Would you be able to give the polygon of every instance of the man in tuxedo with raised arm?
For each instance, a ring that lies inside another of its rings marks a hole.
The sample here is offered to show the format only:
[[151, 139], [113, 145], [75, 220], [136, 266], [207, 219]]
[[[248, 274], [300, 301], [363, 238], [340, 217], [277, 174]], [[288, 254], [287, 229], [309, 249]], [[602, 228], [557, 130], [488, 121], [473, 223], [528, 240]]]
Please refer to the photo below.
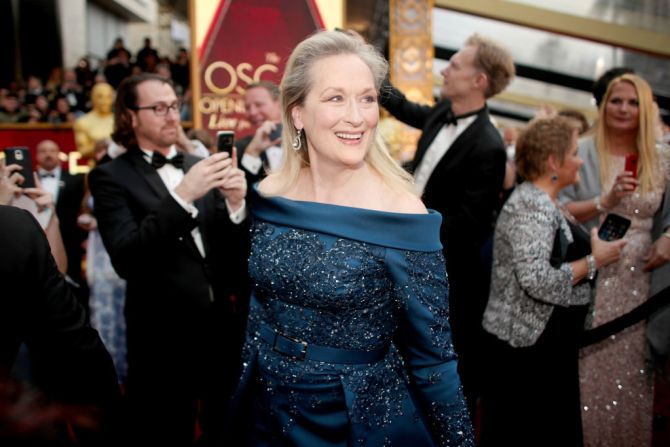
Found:
[[222, 152], [204, 159], [177, 153], [175, 146], [180, 125], [178, 100], [171, 82], [157, 75], [145, 73], [127, 78], [119, 85], [115, 107], [115, 128], [112, 139], [127, 149], [126, 153], [92, 171], [90, 181], [100, 233], [116, 272], [127, 281], [126, 315], [128, 352], [128, 375], [126, 392], [133, 442], [143, 445], [190, 445], [194, 439], [195, 422], [198, 416], [204, 437], [210, 435], [225, 406], [226, 396], [234, 385], [235, 368], [242, 342], [238, 319], [234, 312], [227, 280], [244, 273], [248, 236], [245, 199], [246, 183], [243, 172], [235, 166], [235, 160]]
[[423, 130], [412, 166], [416, 184], [427, 207], [439, 211], [443, 217], [441, 236], [450, 284], [450, 320], [455, 348], [459, 356], [459, 371], [472, 417], [481, 389], [483, 365], [483, 329], [481, 324], [483, 313], [488, 297], [490, 278], [490, 244], [496, 216], [501, 205], [500, 197], [505, 172], [506, 154], [502, 138], [490, 119], [486, 100], [504, 90], [516, 73], [511, 55], [496, 43], [475, 34], [468, 39], [462, 49], [453, 55], [447, 68], [442, 71], [444, 79], [441, 93], [444, 99], [432, 107], [411, 102], [398, 90], [387, 84], [387, 91], [382, 92], [381, 103], [393, 116], [409, 125]]

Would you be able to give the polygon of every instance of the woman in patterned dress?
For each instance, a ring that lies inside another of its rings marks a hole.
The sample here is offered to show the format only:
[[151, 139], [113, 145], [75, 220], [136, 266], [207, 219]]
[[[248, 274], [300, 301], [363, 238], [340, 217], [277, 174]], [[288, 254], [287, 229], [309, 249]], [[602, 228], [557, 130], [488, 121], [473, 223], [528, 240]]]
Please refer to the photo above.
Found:
[[[625, 237], [627, 243], [618, 262], [602, 269], [597, 278], [595, 302], [590, 317], [592, 327], [596, 327], [628, 312], [649, 298], [650, 271], [666, 262], [670, 254], [670, 240], [665, 226], [666, 234], [653, 241], [651, 234], [653, 219], [660, 207], [668, 179], [668, 151], [655, 143], [653, 95], [649, 84], [639, 76], [626, 74], [611, 81], [600, 107], [600, 116], [593, 135], [580, 141], [580, 155], [585, 161], [580, 173], [582, 180], [580, 184], [564, 190], [562, 199], [575, 217], [589, 226], [597, 226], [610, 211], [628, 218], [632, 223]], [[653, 377], [645, 362], [645, 322], [640, 322], [596, 344], [584, 348], [581, 353], [580, 374], [584, 442], [586, 446], [650, 446], [652, 437]], [[637, 154], [639, 159], [637, 172], [624, 171], [626, 154]]]

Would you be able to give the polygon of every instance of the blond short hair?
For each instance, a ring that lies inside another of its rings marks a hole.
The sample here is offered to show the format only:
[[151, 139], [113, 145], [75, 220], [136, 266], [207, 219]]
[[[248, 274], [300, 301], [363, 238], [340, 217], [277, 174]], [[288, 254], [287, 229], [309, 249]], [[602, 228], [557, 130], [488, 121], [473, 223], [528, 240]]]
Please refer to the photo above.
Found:
[[503, 91], [509, 84], [515, 75], [515, 67], [513, 59], [509, 51], [494, 41], [478, 34], [474, 34], [465, 41], [465, 46], [473, 46], [477, 48], [474, 62], [476, 67], [482, 70], [488, 76], [488, 87], [485, 93], [486, 98], [492, 97]]

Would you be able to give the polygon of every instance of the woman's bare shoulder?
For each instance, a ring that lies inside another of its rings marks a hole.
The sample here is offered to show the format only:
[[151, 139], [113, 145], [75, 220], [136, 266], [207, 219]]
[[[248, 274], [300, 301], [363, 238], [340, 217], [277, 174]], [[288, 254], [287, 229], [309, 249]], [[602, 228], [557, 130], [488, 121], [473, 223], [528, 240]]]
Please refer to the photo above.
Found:
[[385, 211], [410, 214], [427, 214], [428, 212], [420, 198], [408, 191], [392, 191], [387, 196], [387, 200], [384, 201], [387, 209]]

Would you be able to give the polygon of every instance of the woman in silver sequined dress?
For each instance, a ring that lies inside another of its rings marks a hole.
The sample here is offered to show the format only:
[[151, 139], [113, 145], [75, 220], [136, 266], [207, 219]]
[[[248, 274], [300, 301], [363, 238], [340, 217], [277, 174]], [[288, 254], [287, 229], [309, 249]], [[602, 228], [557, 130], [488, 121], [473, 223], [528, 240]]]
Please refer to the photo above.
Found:
[[375, 133], [379, 119], [378, 94], [388, 66], [373, 48], [339, 32], [321, 32], [298, 44], [287, 64], [281, 87], [283, 118], [284, 165], [252, 189], [253, 228], [250, 266], [253, 288], [241, 383], [235, 397], [226, 435], [237, 439], [231, 445], [277, 446], [468, 446], [473, 444], [471, 425], [462, 395], [448, 321], [448, 284], [439, 240], [440, 214], [427, 210], [412, 191], [411, 178], [393, 161]]
[[[654, 112], [652, 92], [648, 83], [636, 75], [626, 74], [611, 81], [601, 105], [600, 114], [594, 135], [580, 141], [580, 154], [585, 161], [580, 173], [582, 180], [580, 184], [562, 192], [567, 208], [581, 221], [595, 227], [610, 211], [633, 221], [625, 237], [628, 242], [623, 251], [620, 261], [603, 269], [597, 277], [595, 304], [591, 315], [592, 327], [596, 327], [628, 312], [649, 298], [650, 271], [664, 263], [670, 255], [670, 236], [662, 236], [654, 242], [651, 235], [653, 217], [659, 209], [668, 180], [668, 151], [654, 143]], [[640, 322], [599, 343], [584, 348], [581, 353], [580, 374], [584, 442], [586, 446], [650, 446], [652, 437], [653, 373], [647, 369], [645, 359], [645, 322]], [[625, 171], [626, 154], [639, 154], [638, 172]]]

